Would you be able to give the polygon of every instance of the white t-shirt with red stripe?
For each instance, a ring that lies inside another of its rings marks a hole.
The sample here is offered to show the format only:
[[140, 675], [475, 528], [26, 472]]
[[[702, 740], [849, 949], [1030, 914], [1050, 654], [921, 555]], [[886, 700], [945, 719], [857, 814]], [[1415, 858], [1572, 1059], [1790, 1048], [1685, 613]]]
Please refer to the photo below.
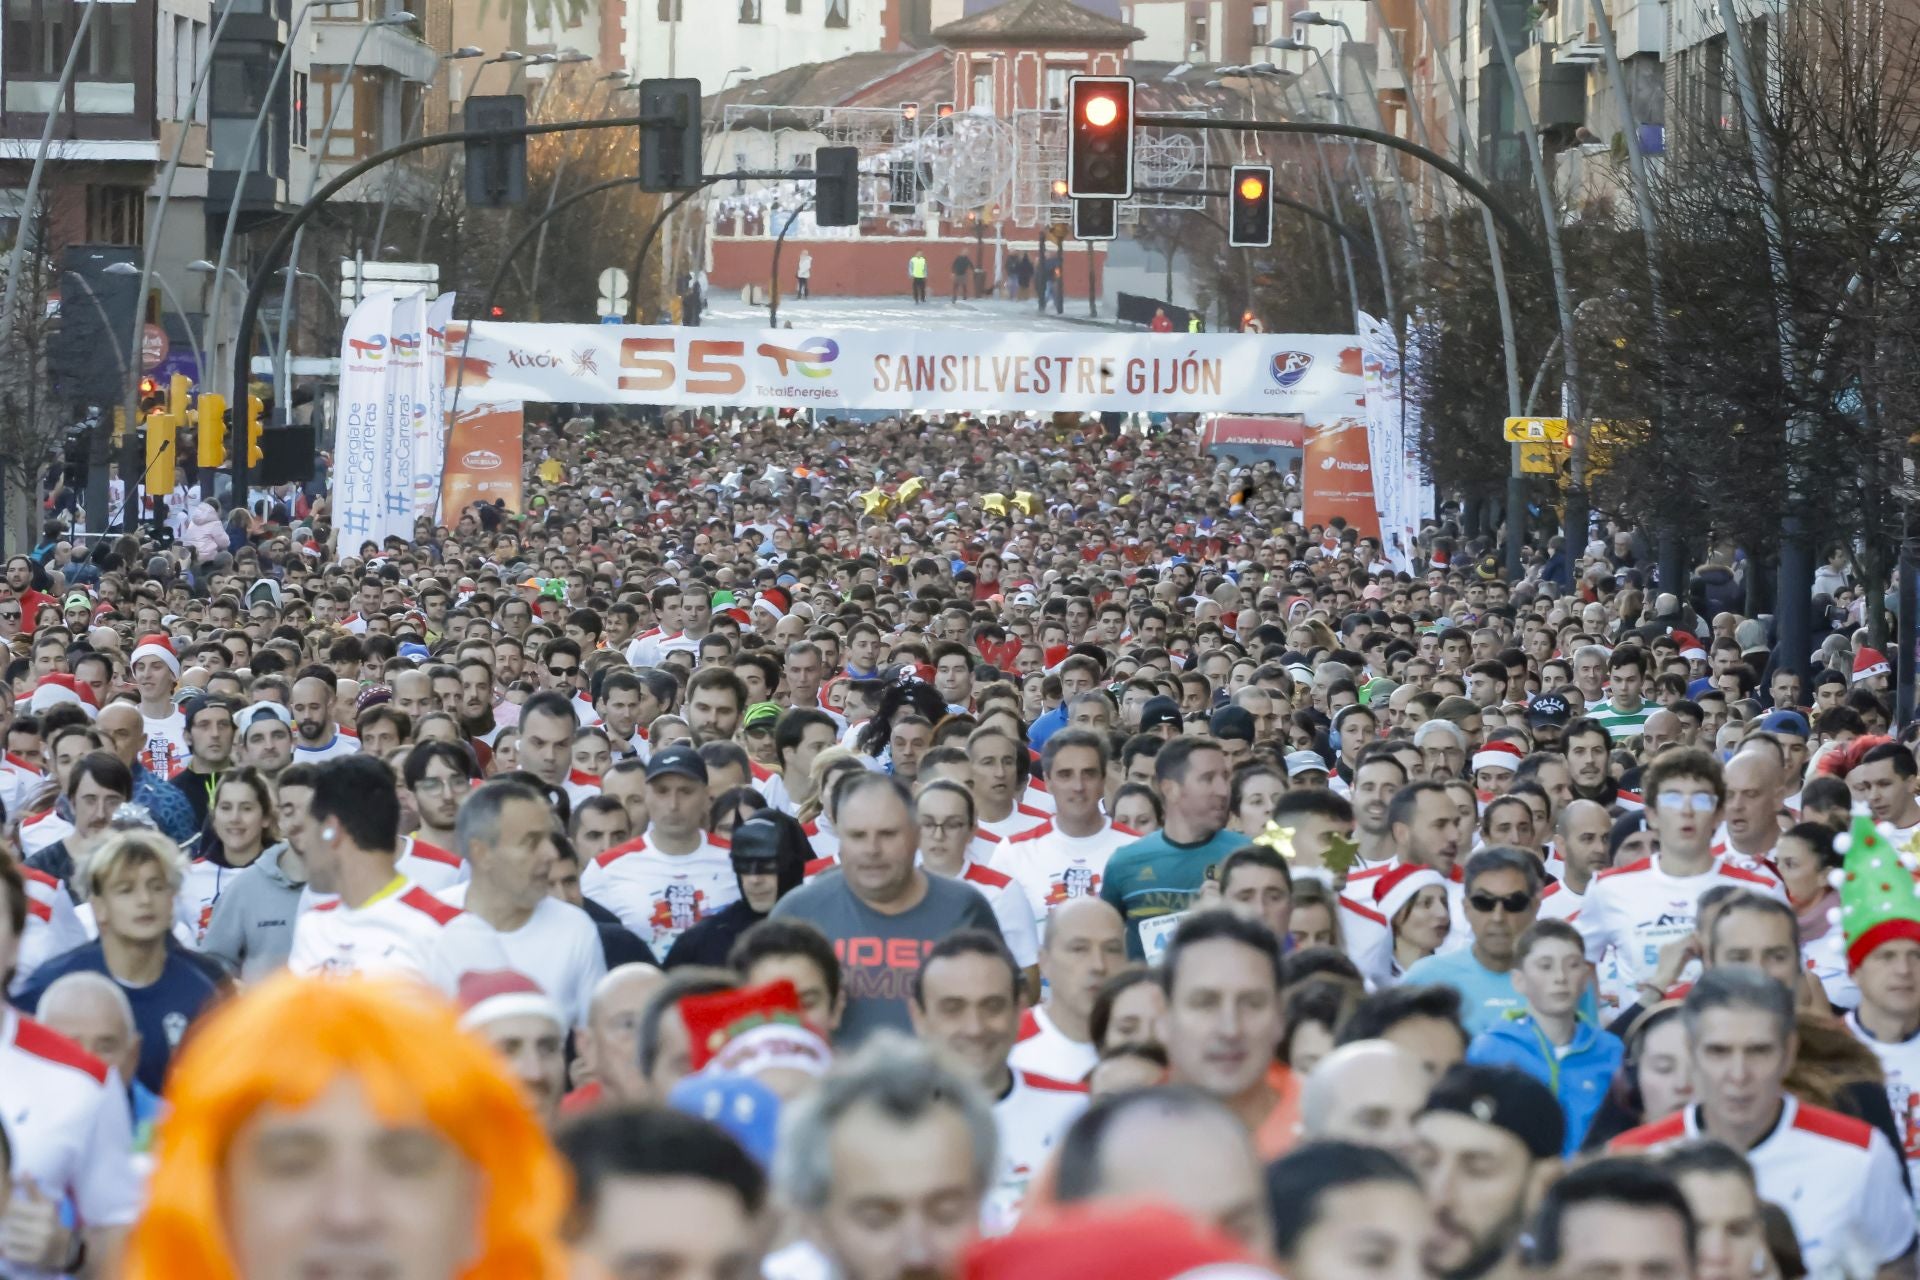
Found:
[[999, 1161], [993, 1185], [982, 1206], [982, 1232], [994, 1236], [1010, 1232], [1017, 1223], [1031, 1185], [1049, 1163], [1053, 1148], [1089, 1103], [1085, 1086], [1056, 1080], [1015, 1069], [1009, 1092], [994, 1103], [993, 1110], [1000, 1141]]
[[463, 859], [449, 850], [421, 839], [415, 834], [403, 838], [400, 856], [396, 862], [396, 871], [437, 896], [468, 881], [470, 873]]
[[1028, 1008], [1022, 1015], [1019, 1037], [1008, 1061], [1015, 1069], [1066, 1082], [1083, 1082], [1098, 1062], [1099, 1055], [1095, 1045], [1071, 1040], [1051, 1018], [1044, 1004]]
[[[132, 1121], [125, 1088], [115, 1072], [64, 1037], [10, 1009], [0, 1005], [0, 1108], [12, 1146], [11, 1178], [16, 1190], [30, 1182], [71, 1208], [80, 1229], [124, 1227], [132, 1223], [140, 1209], [142, 1193], [132, 1156]], [[52, 1273], [10, 1264], [6, 1274], [19, 1280], [51, 1280]]]
[[[1771, 1132], [1745, 1154], [1762, 1200], [1778, 1206], [1791, 1220], [1809, 1275], [1841, 1274], [1839, 1268], [1865, 1262], [1865, 1275], [1904, 1256], [1915, 1246], [1915, 1211], [1902, 1180], [1898, 1157], [1881, 1131], [1863, 1121], [1806, 1104], [1786, 1093], [1780, 1115]], [[1631, 1130], [1615, 1139], [1609, 1150], [1630, 1152], [1651, 1149], [1703, 1136], [1697, 1103], [1658, 1123]]]
[[1086, 837], [1073, 837], [1060, 830], [1053, 819], [1000, 843], [990, 863], [994, 869], [1012, 876], [1025, 893], [1041, 930], [1052, 909], [1073, 898], [1098, 896], [1109, 857], [1119, 848], [1140, 838], [1139, 834], [1108, 819], [1100, 830]]
[[1022, 968], [1038, 965], [1038, 930], [1025, 892], [1011, 877], [980, 862], [969, 861], [959, 879], [971, 885], [985, 897], [993, 912], [1009, 951]]
[[419, 976], [447, 994], [455, 994], [460, 976], [469, 972], [511, 971], [513, 966], [491, 927], [433, 896], [428, 890], [398, 875], [394, 883], [356, 909], [336, 898], [317, 904], [296, 919], [287, 967], [297, 975], [327, 975], [407, 973]]
[[997, 821], [979, 820], [978, 826], [988, 832], [996, 840], [1008, 840], [1032, 830], [1048, 820], [1050, 814], [1021, 802], [1015, 806], [1006, 817]]
[[18, 831], [18, 840], [23, 857], [29, 857], [73, 834], [75, 826], [59, 814], [56, 807], [50, 807], [38, 815], [28, 818], [21, 822]]
[[[1634, 1002], [1637, 986], [1653, 977], [1662, 947], [1694, 931], [1700, 895], [1719, 885], [1765, 893], [1785, 903], [1786, 893], [1777, 880], [1716, 857], [1704, 873], [1680, 878], [1663, 871], [1657, 854], [1623, 866], [1599, 872], [1590, 883], [1581, 912], [1573, 922], [1585, 938], [1588, 959], [1598, 964], [1611, 952], [1617, 957], [1619, 974], [1610, 991], [1603, 981], [1601, 993], [1603, 1007], [1625, 1008]], [[1694, 973], [1682, 973], [1681, 981], [1690, 981]]]
[[618, 916], [623, 926], [647, 942], [657, 956], [663, 957], [676, 939], [701, 919], [736, 901], [740, 895], [727, 842], [708, 833], [691, 853], [670, 855], [650, 846], [646, 834], [605, 851], [582, 871], [582, 893]]
[[37, 763], [7, 751], [0, 759], [0, 803], [9, 817], [20, 814], [27, 798], [48, 780]]
[[79, 919], [65, 886], [56, 878], [34, 868], [21, 865], [25, 881], [27, 905], [24, 933], [19, 944], [12, 991], [24, 990], [33, 972], [43, 963], [87, 942], [89, 935]]

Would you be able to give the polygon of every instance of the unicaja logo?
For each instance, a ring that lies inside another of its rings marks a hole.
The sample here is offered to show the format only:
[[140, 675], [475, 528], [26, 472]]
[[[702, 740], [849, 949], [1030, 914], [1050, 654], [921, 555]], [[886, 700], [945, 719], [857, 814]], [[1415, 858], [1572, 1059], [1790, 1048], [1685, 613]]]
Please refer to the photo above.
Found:
[[1322, 459], [1321, 468], [1324, 471], [1330, 471], [1335, 469], [1337, 465], [1337, 460], [1330, 455]]
[[1277, 386], [1284, 390], [1294, 390], [1311, 370], [1315, 359], [1311, 354], [1299, 351], [1287, 351], [1274, 354], [1270, 363], [1270, 375]]

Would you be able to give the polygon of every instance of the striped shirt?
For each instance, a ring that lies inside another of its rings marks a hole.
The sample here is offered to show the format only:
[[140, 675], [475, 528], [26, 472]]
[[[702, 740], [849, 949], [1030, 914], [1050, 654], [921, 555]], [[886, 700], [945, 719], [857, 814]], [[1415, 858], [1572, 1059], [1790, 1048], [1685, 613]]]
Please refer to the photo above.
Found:
[[1609, 701], [1587, 711], [1588, 716], [1606, 728], [1611, 738], [1615, 742], [1637, 738], [1642, 734], [1646, 720], [1658, 707], [1654, 704], [1643, 701], [1637, 710], [1629, 711], [1620, 711]]

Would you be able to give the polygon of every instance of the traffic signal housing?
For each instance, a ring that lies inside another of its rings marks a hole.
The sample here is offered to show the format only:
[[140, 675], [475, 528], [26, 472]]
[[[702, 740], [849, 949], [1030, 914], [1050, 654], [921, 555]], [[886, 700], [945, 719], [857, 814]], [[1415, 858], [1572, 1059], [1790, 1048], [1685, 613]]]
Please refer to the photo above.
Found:
[[1234, 167], [1231, 171], [1229, 245], [1237, 247], [1269, 247], [1272, 242], [1272, 167], [1243, 165]]
[[[523, 135], [470, 140], [465, 143], [465, 193], [468, 204], [476, 208], [514, 207], [525, 203], [527, 196], [527, 138]], [[527, 125], [528, 109], [526, 98], [521, 95], [468, 96], [464, 105], [464, 125], [467, 132], [517, 128]]]
[[642, 80], [639, 91], [639, 113], [644, 117], [657, 117], [657, 121], [640, 125], [640, 186], [644, 191], [658, 193], [690, 190], [702, 185], [703, 170], [701, 104], [701, 81], [688, 78], [658, 78]]
[[203, 393], [197, 401], [197, 464], [204, 468], [219, 468], [226, 464], [228, 457], [226, 438], [227, 426], [227, 403], [224, 396], [212, 393]]
[[264, 457], [261, 440], [264, 429], [264, 403], [260, 397], [249, 395], [247, 405], [247, 462], [249, 469], [259, 469]]
[[1133, 195], [1134, 80], [1120, 76], [1076, 76], [1069, 79], [1067, 135], [1068, 195], [1074, 198], [1130, 199]]
[[815, 151], [814, 170], [816, 176], [814, 212], [815, 224], [821, 227], [846, 227], [860, 225], [858, 148], [853, 146], [820, 147]]
[[156, 408], [146, 421], [144, 484], [148, 493], [156, 496], [171, 495], [177, 483], [176, 467], [177, 451], [177, 421], [164, 409]]
[[1075, 238], [1082, 241], [1101, 241], [1117, 239], [1118, 201], [1105, 199], [1081, 199], [1073, 201], [1073, 233]]

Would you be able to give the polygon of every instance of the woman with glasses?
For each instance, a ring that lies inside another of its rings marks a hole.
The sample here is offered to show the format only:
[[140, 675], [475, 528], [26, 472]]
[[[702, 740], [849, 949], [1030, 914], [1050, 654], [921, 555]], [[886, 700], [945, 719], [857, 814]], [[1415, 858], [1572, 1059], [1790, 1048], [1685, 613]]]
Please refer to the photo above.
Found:
[[996, 843], [977, 828], [975, 804], [971, 792], [954, 780], [938, 780], [920, 788], [916, 796], [916, 818], [919, 829], [921, 866], [929, 873], [966, 881], [983, 894], [994, 912], [1010, 951], [1023, 969], [1035, 968], [1038, 958], [1038, 932], [1031, 905], [1023, 889], [1010, 877], [986, 866]]

